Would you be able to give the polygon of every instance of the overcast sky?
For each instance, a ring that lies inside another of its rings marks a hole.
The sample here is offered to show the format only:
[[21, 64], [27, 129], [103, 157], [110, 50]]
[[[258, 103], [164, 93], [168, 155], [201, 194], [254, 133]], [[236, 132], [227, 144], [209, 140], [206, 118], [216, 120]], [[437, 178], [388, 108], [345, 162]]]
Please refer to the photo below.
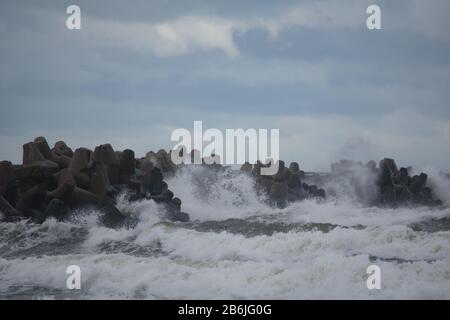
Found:
[[[21, 162], [22, 144], [44, 134], [51, 144], [62, 139], [73, 147], [90, 147], [109, 142], [117, 149], [132, 147], [140, 157], [147, 151], [173, 147], [169, 134], [176, 128], [192, 129], [194, 120], [202, 120], [205, 128], [280, 128], [280, 158], [298, 161], [305, 170], [328, 170], [330, 162], [343, 158], [366, 161], [394, 157], [399, 165], [430, 166], [450, 172], [450, 0], [364, 1], [247, 1], [185, 1], [116, 1], [24, 1], [2, 0], [0, 4], [0, 158]], [[366, 25], [366, 7], [374, 2], [381, 6], [383, 30], [367, 30]], [[81, 8], [82, 30], [66, 30], [66, 6], [77, 3]]]

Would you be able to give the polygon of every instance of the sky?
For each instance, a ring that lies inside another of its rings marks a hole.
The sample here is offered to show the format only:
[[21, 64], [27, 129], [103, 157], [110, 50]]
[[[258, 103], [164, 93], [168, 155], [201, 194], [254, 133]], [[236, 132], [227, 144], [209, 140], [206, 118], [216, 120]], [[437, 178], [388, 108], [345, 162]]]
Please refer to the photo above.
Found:
[[[21, 163], [22, 144], [44, 135], [51, 144], [62, 139], [71, 147], [93, 147], [110, 142], [116, 150], [131, 148], [141, 157], [149, 150], [170, 149], [176, 144], [170, 140], [171, 132], [178, 127], [193, 130], [193, 120], [202, 120], [204, 128], [280, 129], [280, 158], [296, 162], [306, 171], [328, 171], [331, 163], [343, 158], [361, 161], [391, 157], [401, 166], [430, 166], [450, 173], [450, 0], [399, 0], [395, 1], [353, 0], [286, 1], [250, 0], [207, 1], [165, 0], [25, 1], [0, 0], [0, 159]], [[76, 3], [81, 9], [81, 30], [67, 30], [66, 7]], [[372, 3], [381, 7], [381, 30], [368, 30], [366, 9]]]

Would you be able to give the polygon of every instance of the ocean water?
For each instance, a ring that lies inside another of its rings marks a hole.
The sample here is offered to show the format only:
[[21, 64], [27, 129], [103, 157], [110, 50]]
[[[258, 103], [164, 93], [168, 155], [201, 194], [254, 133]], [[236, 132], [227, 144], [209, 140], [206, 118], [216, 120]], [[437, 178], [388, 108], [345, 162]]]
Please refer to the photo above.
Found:
[[[99, 223], [96, 212], [80, 211], [69, 221], [61, 222], [51, 219], [40, 225], [25, 221], [0, 224], [0, 299], [285, 299], [450, 299], [450, 209], [446, 207], [432, 209], [423, 207], [394, 209], [365, 207], [349, 195], [342, 194], [324, 201], [310, 200], [294, 203], [283, 209], [272, 208], [254, 191], [252, 178], [229, 170], [216, 175], [199, 167], [190, 167], [167, 179], [168, 187], [183, 201], [182, 209], [190, 214], [191, 223], [174, 223], [165, 220], [162, 208], [150, 200], [128, 203], [123, 195], [118, 199], [119, 207], [137, 218], [136, 226], [110, 230]], [[66, 289], [66, 267], [77, 264], [81, 269], [81, 290]], [[368, 265], [377, 264], [381, 270], [381, 290], [369, 290], [366, 285]]]

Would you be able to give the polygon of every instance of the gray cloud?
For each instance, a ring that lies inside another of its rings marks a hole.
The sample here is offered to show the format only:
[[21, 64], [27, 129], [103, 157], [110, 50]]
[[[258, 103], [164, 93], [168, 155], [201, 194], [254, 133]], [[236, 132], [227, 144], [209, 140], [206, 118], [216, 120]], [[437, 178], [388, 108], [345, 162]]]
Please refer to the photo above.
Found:
[[[124, 147], [128, 144], [140, 152], [170, 146], [170, 129], [181, 126], [190, 128], [193, 120], [204, 120], [209, 127], [280, 127], [286, 157], [302, 161], [309, 168], [324, 169], [345, 151], [354, 157], [394, 155], [400, 159], [450, 170], [450, 154], [444, 153], [441, 146], [449, 143], [450, 96], [448, 86], [450, 80], [449, 3], [441, 0], [421, 1], [379, 1], [382, 11], [383, 31], [368, 31], [365, 27], [365, 8], [372, 1], [188, 1], [118, 1], [77, 1], [82, 8], [83, 28], [80, 32], [65, 30], [65, 7], [73, 2], [38, 1], [1, 1], [0, 6], [0, 69], [0, 157], [20, 161], [20, 144], [45, 133], [52, 142], [53, 137], [91, 146], [108, 141]], [[357, 148], [353, 141], [366, 141], [372, 150]]]

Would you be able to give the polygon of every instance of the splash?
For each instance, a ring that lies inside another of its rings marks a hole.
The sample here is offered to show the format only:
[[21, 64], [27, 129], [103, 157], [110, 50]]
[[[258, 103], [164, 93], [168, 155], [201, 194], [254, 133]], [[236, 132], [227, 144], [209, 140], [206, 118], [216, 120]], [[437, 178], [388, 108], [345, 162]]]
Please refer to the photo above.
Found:
[[228, 167], [223, 171], [215, 171], [203, 166], [192, 165], [188, 165], [179, 170], [173, 178], [166, 179], [170, 189], [181, 198], [183, 202], [182, 207], [184, 211], [188, 212], [193, 220], [220, 220], [232, 218], [246, 218], [255, 215], [269, 213], [272, 209], [264, 203], [264, 198], [256, 193], [254, 188], [255, 182], [250, 176], [232, 170]]
[[[190, 213], [193, 221], [189, 223], [175, 223], [166, 220], [161, 207], [150, 199], [130, 203], [123, 194], [117, 200], [118, 207], [137, 219], [135, 226], [112, 229], [104, 227], [98, 220], [96, 212], [80, 212], [71, 221], [61, 222], [51, 219], [40, 225], [25, 221], [1, 224], [0, 229], [0, 298], [79, 299], [295, 299], [331, 298], [346, 299], [389, 299], [398, 298], [427, 299], [450, 298], [450, 230], [443, 228], [430, 232], [417, 226], [428, 221], [450, 218], [450, 209], [421, 207], [392, 209], [366, 206], [347, 196], [344, 188], [336, 196], [325, 201], [311, 199], [294, 203], [283, 209], [277, 209], [270, 206], [255, 192], [253, 179], [247, 175], [227, 169], [223, 171], [211, 171], [196, 165], [182, 169], [167, 181], [170, 189], [183, 199], [183, 210]], [[82, 290], [75, 292], [65, 289], [65, 268], [73, 263], [82, 268]], [[374, 263], [382, 269], [382, 290], [372, 291], [365, 287], [367, 266]]]

